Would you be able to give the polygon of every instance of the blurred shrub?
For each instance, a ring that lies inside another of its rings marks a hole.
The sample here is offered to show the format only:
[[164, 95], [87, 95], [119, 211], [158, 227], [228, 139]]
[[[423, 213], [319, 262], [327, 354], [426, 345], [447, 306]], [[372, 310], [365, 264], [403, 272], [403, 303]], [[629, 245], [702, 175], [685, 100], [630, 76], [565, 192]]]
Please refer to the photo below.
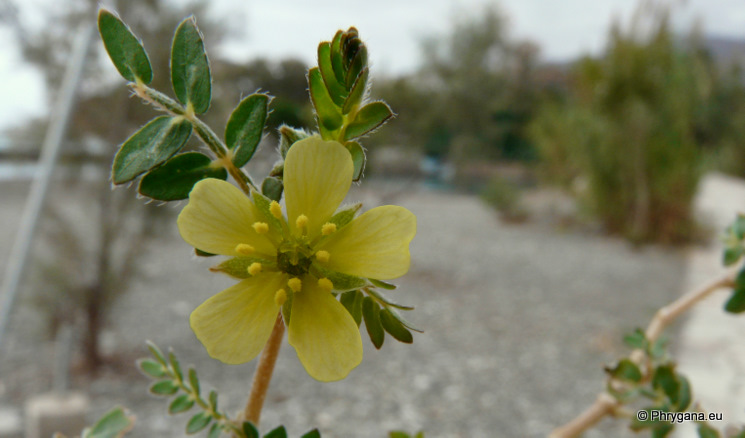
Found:
[[692, 228], [692, 200], [700, 175], [700, 152], [696, 140], [698, 111], [708, 96], [710, 81], [705, 60], [697, 51], [680, 49], [669, 30], [667, 12], [654, 15], [651, 23], [635, 23], [630, 34], [625, 35], [615, 26], [611, 32], [609, 50], [603, 59], [584, 59], [575, 66], [573, 89], [563, 102], [544, 105], [532, 125], [530, 131], [544, 161], [544, 175], [568, 187], [583, 178], [587, 184], [581, 195], [609, 231], [622, 234], [635, 241], [675, 242], [688, 239]]
[[521, 201], [521, 195], [519, 187], [515, 184], [504, 178], [496, 176], [485, 186], [481, 193], [481, 199], [499, 212], [502, 219], [511, 222], [523, 222], [528, 218], [528, 214]]
[[507, 20], [501, 11], [492, 6], [485, 6], [482, 10], [455, 16], [451, 30], [445, 35], [431, 35], [422, 39], [422, 66], [418, 72], [407, 77], [380, 81], [375, 92], [400, 113], [400, 119], [382, 131], [371, 142], [371, 146], [378, 144], [396, 144], [423, 150], [425, 155], [458, 164], [487, 160], [531, 160], [536, 156], [525, 130], [532, 116], [538, 94], [535, 85], [535, 72], [538, 56], [538, 47], [528, 41], [516, 40], [509, 35]]

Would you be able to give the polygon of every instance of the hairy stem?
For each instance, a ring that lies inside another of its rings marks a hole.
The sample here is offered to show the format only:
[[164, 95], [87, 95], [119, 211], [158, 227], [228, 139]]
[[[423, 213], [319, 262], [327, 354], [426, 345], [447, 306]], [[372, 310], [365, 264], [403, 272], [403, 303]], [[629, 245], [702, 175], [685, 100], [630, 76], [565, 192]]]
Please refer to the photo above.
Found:
[[259, 424], [261, 412], [272, 376], [281, 345], [285, 329], [281, 314], [279, 312], [273, 330], [267, 343], [262, 352], [254, 375], [250, 394], [244, 412], [244, 419], [251, 422], [257, 427]]
[[[714, 281], [700, 289], [690, 292], [658, 310], [645, 331], [645, 335], [650, 343], [654, 342], [668, 325], [699, 302], [717, 290], [723, 288], [729, 288], [734, 286], [734, 277], [731, 273]], [[606, 392], [601, 392], [593, 404], [578, 416], [564, 425], [553, 430], [549, 436], [553, 438], [566, 438], [575, 437], [593, 426], [605, 416], [613, 414], [622, 403]], [[644, 361], [646, 354], [643, 350], [634, 350], [629, 358], [638, 364]]]

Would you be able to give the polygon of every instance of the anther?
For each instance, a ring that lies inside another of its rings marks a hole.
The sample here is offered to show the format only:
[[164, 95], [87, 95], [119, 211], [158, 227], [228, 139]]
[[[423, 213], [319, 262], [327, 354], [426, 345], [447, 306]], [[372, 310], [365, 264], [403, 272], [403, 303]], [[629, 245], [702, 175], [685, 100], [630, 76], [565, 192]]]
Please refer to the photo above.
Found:
[[315, 255], [316, 259], [320, 262], [325, 263], [329, 261], [330, 257], [330, 253], [324, 250], [320, 250], [315, 253]]
[[280, 204], [276, 201], [271, 201], [269, 209], [271, 213], [275, 218], [280, 219], [282, 218], [282, 210]]
[[275, 292], [275, 303], [279, 306], [281, 306], [286, 302], [287, 298], [287, 294], [285, 290], [281, 288]]
[[308, 222], [308, 218], [306, 215], [302, 214], [297, 217], [296, 222], [296, 227], [300, 230], [304, 232], [305, 232]]
[[247, 269], [248, 273], [253, 276], [254, 276], [262, 272], [262, 264], [257, 262], [253, 262]]
[[337, 230], [337, 228], [336, 224], [326, 222], [322, 227], [321, 231], [322, 235], [327, 236], [333, 233]]
[[300, 292], [302, 287], [302, 281], [298, 278], [295, 277], [290, 279], [287, 284], [293, 292]]
[[333, 287], [333, 283], [327, 278], [322, 278], [318, 280], [318, 286], [322, 289], [329, 292], [332, 291]]
[[267, 223], [263, 222], [255, 222], [252, 226], [255, 231], [259, 234], [265, 234], [269, 231], [269, 227]]
[[248, 244], [241, 243], [236, 246], [235, 250], [238, 254], [243, 255], [250, 255], [255, 251], [254, 247]]

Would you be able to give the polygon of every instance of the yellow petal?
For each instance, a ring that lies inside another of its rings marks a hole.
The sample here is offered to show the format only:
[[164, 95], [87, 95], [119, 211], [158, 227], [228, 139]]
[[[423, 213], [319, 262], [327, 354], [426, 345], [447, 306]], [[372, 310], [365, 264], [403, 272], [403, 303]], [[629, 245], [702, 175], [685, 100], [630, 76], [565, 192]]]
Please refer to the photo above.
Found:
[[334, 381], [343, 379], [361, 362], [363, 351], [359, 329], [348, 311], [330, 293], [319, 288], [316, 280], [305, 276], [303, 280], [303, 291], [294, 295], [288, 334], [288, 341], [295, 349], [299, 358], [309, 375], [320, 381]]
[[276, 250], [266, 236], [258, 235], [252, 226], [260, 217], [255, 207], [244, 193], [230, 183], [216, 179], [204, 179], [196, 184], [190, 194], [189, 202], [180, 214], [177, 221], [179, 230], [183, 239], [196, 248], [210, 253], [235, 256], [240, 254], [235, 249], [240, 244], [250, 245], [257, 253], [270, 257], [276, 256]]
[[318, 137], [312, 137], [296, 142], [290, 149], [285, 160], [284, 175], [285, 196], [289, 223], [293, 233], [299, 234], [296, 223], [297, 217], [303, 214], [308, 218], [308, 235], [312, 238], [320, 234], [321, 227], [333, 214], [344, 199], [352, 181], [353, 165], [349, 151], [337, 142], [322, 140]]
[[323, 266], [329, 269], [351, 275], [384, 280], [400, 277], [408, 271], [410, 262], [409, 244], [416, 233], [416, 217], [407, 209], [397, 206], [380, 206], [363, 214], [319, 244], [317, 249], [327, 251], [330, 255], [330, 260]]
[[275, 292], [283, 286], [286, 279], [282, 273], [266, 273], [260, 277], [247, 279], [221, 292], [207, 300], [193, 311], [190, 317], [190, 324], [197, 337], [205, 347], [210, 356], [227, 364], [239, 364], [252, 360], [260, 353], [271, 333], [280, 308], [275, 301]]

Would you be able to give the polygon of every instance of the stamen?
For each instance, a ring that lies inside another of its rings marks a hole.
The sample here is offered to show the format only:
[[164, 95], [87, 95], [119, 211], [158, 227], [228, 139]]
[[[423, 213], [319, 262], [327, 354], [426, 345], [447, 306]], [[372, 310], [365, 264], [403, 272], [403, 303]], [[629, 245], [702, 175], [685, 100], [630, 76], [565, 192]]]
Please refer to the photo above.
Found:
[[327, 236], [333, 233], [337, 230], [337, 228], [336, 224], [327, 222], [323, 225], [321, 230], [322, 234], [322, 235]]
[[324, 250], [320, 250], [315, 253], [315, 255], [316, 259], [320, 262], [325, 263], [329, 261], [330, 257], [330, 253]]
[[280, 204], [276, 201], [271, 201], [269, 209], [271, 213], [275, 218], [280, 219], [282, 218], [282, 210]]
[[298, 229], [305, 233], [307, 228], [308, 221], [308, 217], [306, 215], [302, 214], [297, 217], [296, 221], [296, 225]]
[[250, 255], [255, 251], [254, 247], [248, 244], [241, 243], [236, 246], [235, 251], [241, 255], [246, 255], [246, 256]]
[[274, 299], [276, 304], [281, 307], [286, 301], [287, 299], [287, 294], [285, 290], [281, 288], [276, 291]]
[[265, 234], [269, 231], [269, 227], [267, 223], [263, 222], [255, 222], [252, 226], [257, 233], [260, 234]]
[[302, 287], [302, 281], [298, 278], [295, 277], [288, 280], [288, 285], [293, 292], [300, 292]]
[[329, 292], [333, 290], [333, 283], [327, 278], [322, 278], [318, 280], [318, 285], [320, 288]]
[[261, 263], [255, 262], [249, 266], [247, 270], [249, 274], [253, 276], [257, 275], [262, 272], [263, 267]]

